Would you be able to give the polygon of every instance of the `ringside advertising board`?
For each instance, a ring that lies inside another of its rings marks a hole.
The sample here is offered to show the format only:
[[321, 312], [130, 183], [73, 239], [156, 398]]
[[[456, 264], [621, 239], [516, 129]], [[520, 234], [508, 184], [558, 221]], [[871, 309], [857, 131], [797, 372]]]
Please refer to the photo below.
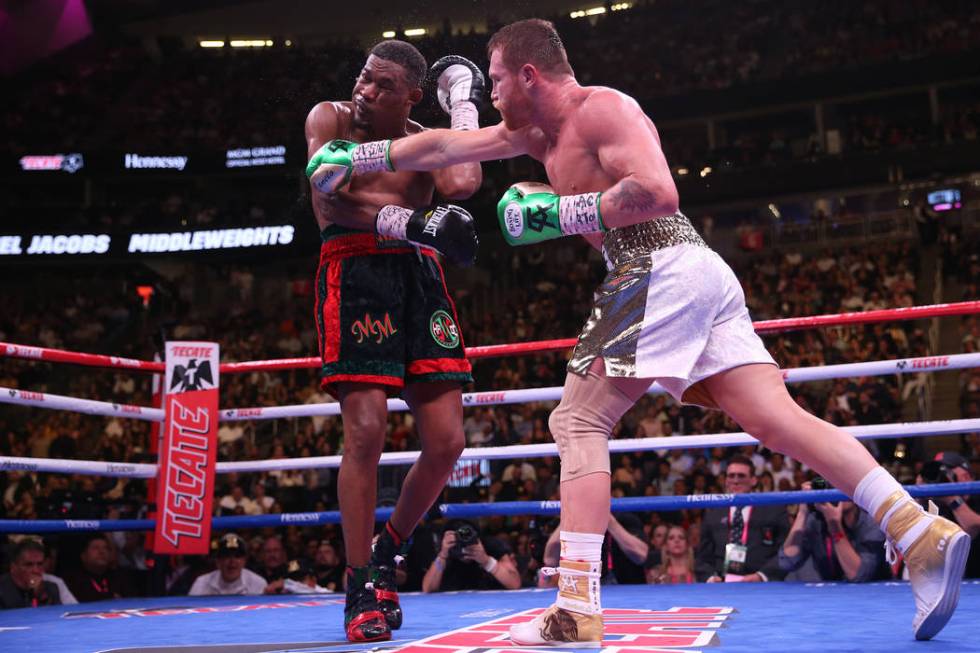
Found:
[[207, 555], [209, 551], [217, 443], [219, 360], [219, 345], [212, 342], [166, 342], [165, 417], [159, 451], [159, 469], [157, 481], [157, 510], [153, 550], [159, 554]]

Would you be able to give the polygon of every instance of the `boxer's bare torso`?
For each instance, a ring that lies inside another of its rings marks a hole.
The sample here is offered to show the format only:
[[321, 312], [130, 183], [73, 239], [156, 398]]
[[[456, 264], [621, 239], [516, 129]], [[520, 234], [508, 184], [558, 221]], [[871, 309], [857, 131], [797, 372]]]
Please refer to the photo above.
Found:
[[[621, 92], [603, 87], [581, 87], [570, 76], [567, 81], [553, 84], [518, 120], [509, 120], [507, 103], [497, 101], [506, 120], [494, 126], [471, 132], [449, 133], [443, 130], [426, 132], [392, 144], [390, 155], [396, 169], [425, 169], [462, 163], [528, 155], [544, 163], [550, 184], [559, 196], [602, 191], [602, 217], [606, 228], [623, 227], [674, 213], [677, 209], [677, 192], [654, 125], [634, 100]], [[598, 242], [598, 234], [588, 236], [593, 245]], [[497, 80], [491, 63], [491, 79]]]
[[[611, 121], [628, 120], [634, 129], [648, 131], [659, 148], [660, 140], [653, 123], [635, 107], [638, 115], [625, 115], [612, 111], [616, 106], [636, 104], [631, 98], [612, 89], [601, 87], [581, 87], [581, 96], [572, 101], [567, 116], [552, 139], [542, 129], [533, 127], [519, 132], [525, 141], [528, 154], [544, 164], [550, 184], [560, 195], [607, 190], [619, 181], [624, 171], [600, 159], [599, 149], [605, 146], [603, 132]], [[637, 157], [649, 156], [639, 147], [634, 151]]]
[[[346, 227], [373, 230], [375, 216], [379, 207], [391, 204], [412, 208], [418, 208], [431, 203], [435, 186], [434, 173], [405, 171], [393, 173], [375, 173], [358, 176], [343, 188], [334, 193], [313, 192], [313, 207], [318, 226], [321, 231], [331, 224], [336, 223]], [[309, 157], [313, 155], [325, 143], [335, 139], [365, 142], [375, 137], [353, 126], [353, 102], [348, 101], [320, 102], [313, 109], [307, 119], [306, 131]], [[413, 121], [408, 121], [405, 126], [406, 135], [421, 132], [423, 128]]]

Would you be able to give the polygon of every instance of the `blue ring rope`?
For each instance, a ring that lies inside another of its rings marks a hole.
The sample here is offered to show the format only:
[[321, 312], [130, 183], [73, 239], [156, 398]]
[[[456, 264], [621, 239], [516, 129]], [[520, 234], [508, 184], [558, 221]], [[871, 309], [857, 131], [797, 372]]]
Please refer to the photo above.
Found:
[[[780, 505], [848, 500], [848, 496], [837, 490], [813, 490], [805, 491], [757, 493], [635, 497], [612, 499], [613, 512], [630, 511], [642, 512], [757, 505]], [[88, 531], [145, 531], [154, 529], [154, 520], [77, 520], [0, 520], [0, 533], [54, 533]], [[339, 511], [216, 517], [212, 518], [212, 528], [218, 530], [233, 530], [294, 525], [309, 526], [341, 523]], [[442, 504], [438, 507], [446, 518], [473, 518], [506, 515], [557, 515], [560, 511], [560, 501], [523, 501], [517, 502]], [[980, 494], [980, 480], [975, 482], [904, 486], [913, 497], [924, 497]], [[384, 521], [390, 517], [394, 508], [386, 507], [376, 509], [376, 521]]]

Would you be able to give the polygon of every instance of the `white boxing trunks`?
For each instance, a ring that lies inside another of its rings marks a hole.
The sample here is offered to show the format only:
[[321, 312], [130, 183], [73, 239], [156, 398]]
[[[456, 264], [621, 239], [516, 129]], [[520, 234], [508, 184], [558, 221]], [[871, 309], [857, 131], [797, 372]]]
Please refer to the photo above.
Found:
[[752, 326], [740, 284], [729, 266], [705, 244], [687, 219], [681, 213], [606, 232], [602, 249], [610, 270], [595, 295], [593, 311], [580, 336], [568, 366], [570, 372], [583, 375], [595, 357], [603, 357], [607, 376], [656, 379], [676, 400], [716, 408], [716, 403], [698, 382], [728, 369], [752, 363], [776, 364]]

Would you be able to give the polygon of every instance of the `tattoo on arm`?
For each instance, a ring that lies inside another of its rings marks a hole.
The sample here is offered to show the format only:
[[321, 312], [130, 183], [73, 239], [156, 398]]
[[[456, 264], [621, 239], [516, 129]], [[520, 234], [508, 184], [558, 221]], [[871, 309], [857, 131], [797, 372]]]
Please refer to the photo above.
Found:
[[630, 179], [625, 179], [620, 184], [620, 188], [612, 198], [614, 204], [625, 212], [632, 213], [639, 213], [652, 211], [657, 205], [657, 198], [653, 193], [646, 189], [639, 183]]

